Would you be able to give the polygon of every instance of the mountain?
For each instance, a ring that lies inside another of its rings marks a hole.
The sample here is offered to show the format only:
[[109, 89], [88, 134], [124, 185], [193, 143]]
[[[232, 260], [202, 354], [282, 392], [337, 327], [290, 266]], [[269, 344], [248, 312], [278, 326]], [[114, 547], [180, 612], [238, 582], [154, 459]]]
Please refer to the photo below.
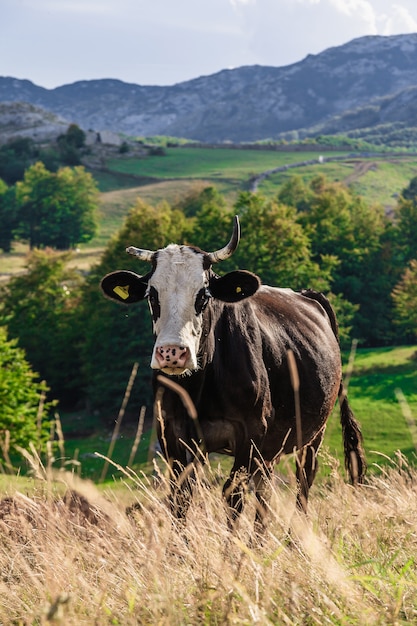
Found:
[[40, 107], [35, 106], [26, 102], [0, 102], [0, 145], [12, 139], [23, 138], [27, 137], [39, 142], [49, 141], [66, 132], [70, 123], [55, 114]]
[[369, 108], [370, 118], [374, 106], [379, 107], [382, 114], [396, 118], [397, 105], [381, 107], [380, 99], [403, 93], [403, 118], [408, 105], [415, 108], [412, 99], [406, 103], [410, 88], [417, 87], [417, 34], [392, 36], [365, 36], [315, 55], [308, 55], [303, 61], [284, 67], [247, 66], [197, 78], [171, 86], [142, 86], [109, 79], [83, 81], [49, 90], [15, 78], [0, 78], [0, 101], [24, 101], [44, 108], [85, 128], [97, 130], [107, 129], [132, 135], [146, 136], [160, 134], [212, 142], [231, 141], [238, 142], [277, 137], [280, 133], [324, 125], [328, 121], [365, 106]]
[[408, 87], [394, 94], [374, 99], [370, 102], [351, 110], [345, 111], [305, 130], [298, 130], [300, 137], [310, 136], [320, 134], [327, 134], [344, 133], [348, 135], [360, 129], [369, 129], [392, 124], [405, 127], [417, 127], [417, 85]]

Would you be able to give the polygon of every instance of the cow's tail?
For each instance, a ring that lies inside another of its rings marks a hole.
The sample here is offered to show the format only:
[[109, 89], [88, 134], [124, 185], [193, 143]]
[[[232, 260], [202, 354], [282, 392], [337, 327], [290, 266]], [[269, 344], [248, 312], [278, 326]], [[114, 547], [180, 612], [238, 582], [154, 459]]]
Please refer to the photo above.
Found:
[[345, 461], [345, 466], [349, 473], [353, 486], [362, 483], [366, 472], [366, 461], [363, 446], [363, 439], [359, 424], [354, 415], [348, 402], [345, 389], [342, 380], [339, 390], [339, 403], [344, 447]]
[[[362, 483], [366, 472], [366, 461], [363, 446], [363, 440], [360, 426], [353, 413], [348, 402], [346, 391], [343, 384], [343, 380], [341, 380], [339, 390], [339, 401], [346, 468], [354, 485]], [[335, 313], [328, 299], [321, 293], [311, 290], [303, 290], [301, 294], [319, 302], [325, 310], [329, 318], [331, 327], [335, 336], [339, 343], [339, 338], [338, 325]]]

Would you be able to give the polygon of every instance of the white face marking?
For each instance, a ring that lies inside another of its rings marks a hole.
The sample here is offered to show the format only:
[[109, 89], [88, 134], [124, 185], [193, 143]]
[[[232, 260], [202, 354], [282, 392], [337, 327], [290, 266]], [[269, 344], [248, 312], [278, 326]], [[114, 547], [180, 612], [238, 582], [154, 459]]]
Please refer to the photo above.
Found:
[[153, 324], [156, 337], [151, 363], [151, 367], [155, 369], [162, 369], [156, 357], [156, 349], [163, 347], [182, 347], [188, 349], [187, 362], [178, 367], [162, 367], [163, 371], [170, 374], [181, 374], [189, 370], [197, 370], [197, 354], [202, 328], [202, 315], [196, 315], [195, 304], [197, 293], [208, 284], [203, 267], [203, 255], [196, 252], [189, 248], [172, 244], [158, 252], [156, 269], [149, 281], [149, 290], [152, 286], [157, 291], [160, 307], [160, 316]]

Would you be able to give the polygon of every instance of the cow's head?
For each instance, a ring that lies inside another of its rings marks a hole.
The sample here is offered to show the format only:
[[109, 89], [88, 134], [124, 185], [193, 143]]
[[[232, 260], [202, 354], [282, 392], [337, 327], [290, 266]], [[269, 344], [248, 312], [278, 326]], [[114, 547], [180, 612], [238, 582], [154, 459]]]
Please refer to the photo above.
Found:
[[197, 357], [203, 324], [203, 312], [212, 297], [227, 303], [236, 303], [254, 294], [261, 284], [257, 276], [244, 270], [234, 271], [219, 278], [211, 269], [212, 265], [231, 256], [237, 247], [240, 237], [239, 217], [235, 216], [232, 237], [226, 246], [214, 252], [208, 253], [190, 246], [171, 244], [165, 248], [155, 251], [146, 250], [133, 247], [126, 248], [128, 253], [152, 263], [152, 270], [144, 277], [130, 271], [116, 271], [105, 276], [100, 284], [105, 295], [118, 302], [129, 304], [148, 298], [156, 339], [151, 362], [151, 368], [161, 370], [170, 375], [179, 375], [198, 369]]

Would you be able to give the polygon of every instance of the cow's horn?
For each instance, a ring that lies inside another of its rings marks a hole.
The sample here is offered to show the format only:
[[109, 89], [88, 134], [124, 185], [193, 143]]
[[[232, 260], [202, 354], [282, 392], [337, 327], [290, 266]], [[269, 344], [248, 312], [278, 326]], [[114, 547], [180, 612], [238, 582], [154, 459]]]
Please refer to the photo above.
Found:
[[146, 261], [152, 261], [153, 256], [155, 252], [150, 250], [142, 249], [131, 246], [127, 248], [126, 247], [126, 252], [137, 257], [141, 260]]
[[212, 263], [215, 263], [224, 260], [228, 258], [233, 254], [237, 247], [239, 243], [240, 237], [240, 226], [239, 219], [237, 215], [234, 216], [233, 231], [232, 236], [230, 240], [226, 246], [214, 252], [208, 253], [208, 255]]

